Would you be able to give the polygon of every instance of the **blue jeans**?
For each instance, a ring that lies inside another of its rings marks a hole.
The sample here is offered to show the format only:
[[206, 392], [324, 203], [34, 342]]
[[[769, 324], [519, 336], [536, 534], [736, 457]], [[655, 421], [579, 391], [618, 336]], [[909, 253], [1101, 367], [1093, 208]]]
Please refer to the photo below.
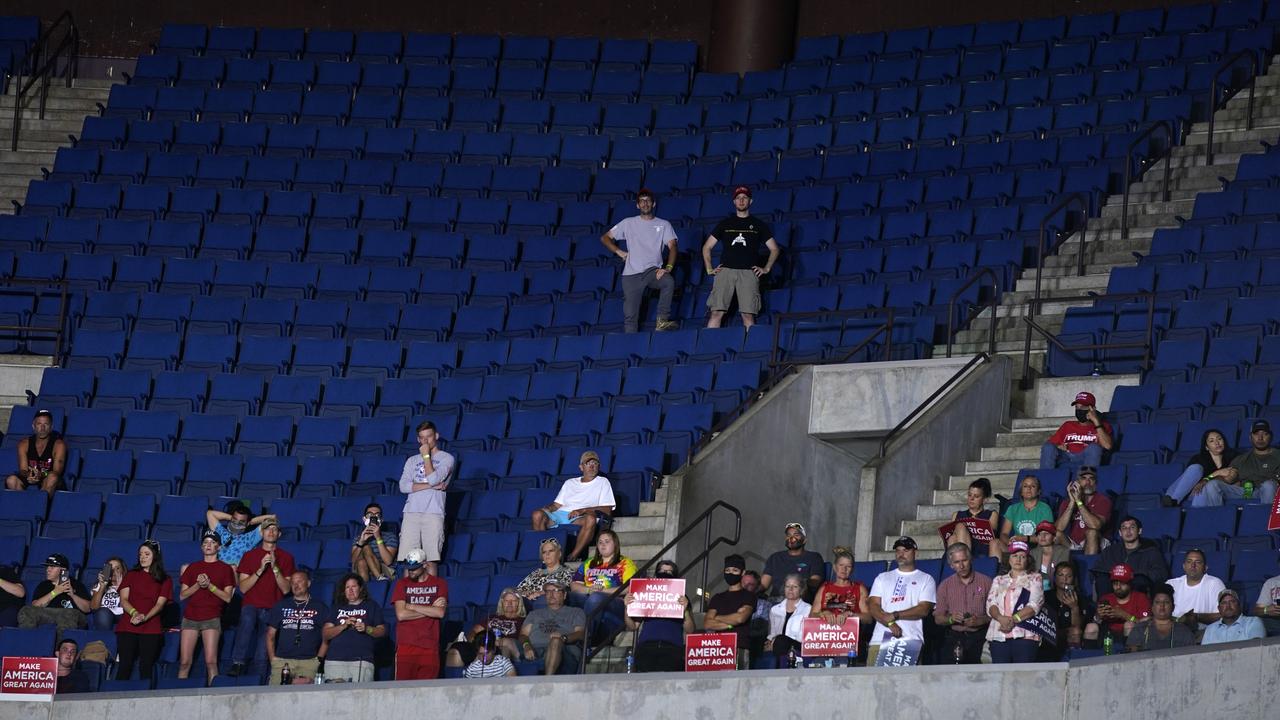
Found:
[[[1216, 479], [1206, 484], [1198, 498], [1203, 498], [1203, 503], [1197, 504], [1193, 501], [1193, 507], [1209, 507], [1223, 505], [1227, 499], [1241, 499], [1244, 495], [1242, 484], [1228, 484]], [[1269, 506], [1274, 500], [1277, 490], [1277, 485], [1275, 481], [1268, 480], [1254, 487], [1254, 500]]]
[[1096, 443], [1089, 444], [1080, 453], [1073, 453], [1061, 450], [1051, 443], [1046, 442], [1041, 448], [1040, 463], [1040, 469], [1053, 469], [1059, 467], [1066, 467], [1075, 470], [1083, 466], [1089, 466], [1098, 467], [1101, 463], [1103, 450], [1101, 446]]
[[97, 631], [114, 631], [118, 622], [120, 616], [113, 614], [110, 609], [100, 608], [91, 612], [90, 616], [89, 629]]
[[1036, 662], [1038, 647], [1038, 642], [1028, 639], [1013, 639], [999, 642], [993, 641], [988, 644], [993, 664], [1018, 663], [1029, 663]]
[[592, 621], [591, 626], [588, 630], [589, 644], [593, 644], [600, 639], [599, 632], [610, 633], [624, 626], [625, 605], [620, 596], [610, 600], [611, 592], [606, 591], [591, 593], [573, 593], [570, 597], [570, 604], [583, 608], [585, 614], [589, 616], [598, 608], [605, 607]]
[[242, 605], [240, 618], [236, 631], [231, 656], [232, 663], [245, 663], [248, 669], [246, 674], [253, 674], [259, 677], [264, 677], [269, 666], [266, 659], [265, 642], [265, 632], [269, 609]]

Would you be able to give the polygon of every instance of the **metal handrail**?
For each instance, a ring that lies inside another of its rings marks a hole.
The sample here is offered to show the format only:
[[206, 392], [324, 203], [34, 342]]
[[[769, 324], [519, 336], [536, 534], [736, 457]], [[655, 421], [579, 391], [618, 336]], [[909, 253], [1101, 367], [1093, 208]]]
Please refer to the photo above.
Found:
[[1215, 117], [1218, 106], [1218, 79], [1223, 71], [1232, 68], [1241, 57], [1248, 57], [1250, 66], [1249, 95], [1246, 116], [1246, 130], [1252, 130], [1253, 109], [1256, 92], [1256, 80], [1259, 70], [1259, 60], [1257, 54], [1248, 49], [1242, 49], [1223, 60], [1215, 70], [1211, 79], [1209, 122], [1206, 141], [1206, 165], [1212, 165], [1214, 157], [1213, 148], [1213, 140], [1215, 129]]
[[[1037, 253], [1034, 293], [1029, 310], [1030, 315], [1037, 314], [1042, 304], [1041, 294], [1043, 269], [1046, 250], [1046, 234], [1048, 221], [1060, 210], [1068, 208], [1073, 204], [1078, 204], [1083, 208], [1084, 223], [1080, 230], [1081, 236], [1079, 246], [1077, 272], [1079, 276], [1084, 276], [1084, 256], [1088, 222], [1088, 201], [1081, 193], [1072, 193], [1064, 196], [1047, 211], [1040, 223]], [[1024, 374], [1029, 360], [1031, 341], [1031, 333], [1028, 329], [1024, 346]], [[1066, 233], [1059, 239], [1062, 240], [1074, 233]]]
[[[874, 315], [885, 315], [887, 324], [891, 330], [896, 314], [892, 307], [884, 308], [857, 308], [780, 313], [774, 315], [771, 350], [769, 365], [774, 366], [789, 364], [777, 359], [781, 329], [784, 322], [835, 316], [840, 317], [864, 317]], [[840, 358], [828, 362], [843, 362], [867, 345], [884, 327], [882, 323], [872, 334]], [[891, 332], [886, 337], [886, 342], [882, 354], [884, 360], [889, 360], [891, 349]]]
[[993, 292], [986, 302], [979, 305], [979, 310], [991, 307], [991, 319], [987, 354], [996, 355], [996, 340], [997, 324], [996, 309], [998, 305], [996, 298], [999, 294], [999, 285], [997, 277], [991, 268], [983, 267], [953, 293], [948, 306], [948, 324], [946, 357], [951, 359], [954, 337], [955, 305], [961, 294], [976, 282], [985, 276], [990, 278]]
[[[1122, 207], [1121, 230], [1121, 238], [1126, 240], [1129, 236], [1128, 221], [1128, 212], [1133, 158], [1133, 154], [1139, 143], [1143, 141], [1157, 130], [1163, 128], [1167, 138], [1167, 148], [1171, 149], [1174, 144], [1174, 135], [1173, 126], [1166, 120], [1161, 119], [1155, 122], [1130, 142], [1126, 151]], [[1170, 198], [1169, 188], [1171, 165], [1170, 158], [1166, 158], [1163, 174], [1162, 196], [1162, 202], [1168, 202]]]
[[[1026, 343], [1024, 347], [1021, 385], [1022, 389], [1029, 389], [1032, 384], [1030, 364], [1030, 343], [1033, 330], [1048, 339], [1061, 350], [1071, 353], [1075, 350], [1092, 349], [1117, 349], [1140, 346], [1136, 343], [1104, 343], [1091, 345], [1069, 346], [1062, 343], [1033, 321], [1030, 316], [1024, 316], [1027, 329]], [[1144, 369], [1151, 365], [1151, 347], [1153, 343], [1154, 317], [1156, 294], [1152, 292], [1131, 293], [1094, 294], [1090, 293], [1072, 296], [1060, 296], [1054, 301], [1091, 300], [1113, 300], [1141, 298], [1147, 300], [1146, 328], [1146, 336], [1143, 365]]]
[[885, 457], [889, 443], [893, 439], [930, 406], [938, 398], [966, 375], [970, 369], [980, 363], [990, 362], [993, 356], [986, 353], [979, 353], [972, 358], [946, 381], [936, 389], [904, 418], [881, 440], [877, 456], [880, 460]]
[[[18, 148], [23, 100], [27, 93], [37, 82], [41, 82], [39, 112], [39, 118], [44, 120], [46, 108], [50, 77], [55, 74], [58, 62], [69, 47], [70, 51], [64, 72], [66, 87], [70, 88], [73, 78], [78, 71], [80, 37], [77, 25], [70, 11], [66, 10], [56, 19], [31, 48], [15, 74], [14, 113], [11, 147], [15, 152]], [[48, 52], [48, 45], [56, 30], [65, 23], [68, 27], [57, 47], [52, 52]], [[33, 74], [23, 83], [21, 70], [28, 67], [35, 68]]]
[[[663, 556], [689, 534], [701, 525], [705, 525], [704, 549], [687, 563], [683, 569], [677, 567], [676, 575], [681, 576], [697, 563], [702, 562], [702, 588], [706, 588], [708, 583], [708, 562], [711, 551], [722, 544], [735, 545], [741, 540], [742, 515], [739, 509], [724, 501], [718, 500], [709, 506], [693, 520], [647, 562], [637, 569], [633, 577], [641, 577], [647, 570], [663, 560]], [[621, 584], [611, 592], [607, 601], [602, 603], [586, 616], [579, 672], [585, 672], [587, 661], [609, 643], [602, 644], [595, 652], [588, 653], [591, 623], [593, 619], [605, 611], [609, 604], [628, 588], [626, 584]], [[734, 518], [733, 538], [722, 535], [711, 541], [711, 519], [716, 510], [722, 508], [729, 510]], [[701, 598], [705, 610], [706, 595], [704, 592]]]
[[37, 296], [41, 295], [40, 288], [56, 289], [60, 297], [57, 326], [27, 325], [8, 325], [0, 326], [0, 331], [15, 331], [20, 337], [35, 334], [52, 334], [54, 342], [53, 360], [56, 366], [62, 364], [62, 353], [66, 324], [67, 310], [69, 302], [69, 281], [62, 279], [39, 280], [20, 278], [0, 278], [0, 286], [26, 286], [33, 287]]

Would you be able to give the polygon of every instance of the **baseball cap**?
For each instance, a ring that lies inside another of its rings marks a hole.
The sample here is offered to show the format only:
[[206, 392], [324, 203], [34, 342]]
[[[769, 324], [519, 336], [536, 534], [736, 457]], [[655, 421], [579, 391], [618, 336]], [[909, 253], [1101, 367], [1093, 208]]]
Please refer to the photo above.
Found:
[[589, 460], [595, 459], [598, 463], [600, 459], [597, 452], [592, 450], [587, 450], [581, 454], [580, 459], [580, 465], [585, 464]]
[[37, 411], [33, 417], [33, 420], [37, 418], [44, 417], [48, 418], [52, 421], [53, 416], [50, 410], [42, 409]]
[[1262, 419], [1254, 421], [1251, 426], [1250, 433], [1264, 431], [1270, 433], [1272, 432], [1271, 427], [1268, 420]]
[[274, 517], [269, 517], [263, 521], [259, 526], [264, 530], [270, 526], [275, 526], [279, 527], [279, 521]]
[[425, 551], [416, 548], [409, 551], [405, 558], [405, 564], [408, 569], [415, 569], [423, 565], [425, 561]]
[[1097, 473], [1096, 469], [1092, 466], [1081, 466], [1077, 473], [1077, 477], [1084, 475], [1088, 475], [1096, 477]]
[[1224, 596], [1230, 595], [1234, 597], [1238, 601], [1240, 600], [1240, 596], [1236, 590], [1231, 588], [1226, 588], [1218, 593], [1217, 601], [1220, 602]]
[[1057, 535], [1057, 527], [1053, 522], [1047, 521], [1041, 521], [1036, 527], [1036, 534], [1042, 531], [1046, 531], [1053, 535]]
[[1121, 563], [1116, 565], [1111, 569], [1110, 574], [1111, 579], [1124, 582], [1131, 582], [1134, 578], [1134, 571], [1129, 565]]
[[650, 189], [646, 188], [642, 188], [638, 191], [636, 196], [637, 200], [644, 197], [648, 197], [651, 199], [656, 199], [655, 195]]
[[733, 193], [733, 197], [735, 198], [739, 195], [745, 195], [749, 198], [753, 197], [752, 196], [752, 191], [750, 187], [745, 185], [740, 185], [735, 187]]
[[897, 549], [900, 547], [910, 550], [916, 550], [918, 546], [915, 540], [909, 536], [903, 536], [897, 539], [893, 545], [893, 549]]
[[785, 525], [784, 529], [784, 533], [788, 530], [794, 528], [798, 530], [802, 536], [807, 536], [807, 532], [805, 528], [801, 523], [797, 522], [790, 522]]
[[554, 586], [559, 588], [563, 590], [567, 589], [567, 584], [557, 579], [546, 579], [543, 584], [544, 588], [547, 586]]
[[1020, 541], [1014, 541], [1009, 544], [1009, 552], [1011, 555], [1020, 552], [1025, 554], [1029, 552], [1027, 543]]
[[70, 566], [69, 559], [64, 554], [58, 553], [53, 553], [48, 556], [44, 564], [46, 567], [53, 566], [68, 570]]
[[1073, 406], [1078, 405], [1083, 405], [1091, 407], [1096, 406], [1096, 400], [1094, 394], [1087, 392], [1078, 392], [1072, 404]]
[[201, 543], [207, 539], [212, 539], [216, 541], [221, 545], [221, 539], [219, 535], [215, 532], [211, 530], [207, 530], [202, 533], [201, 539]]
[[724, 568], [735, 568], [741, 570], [745, 570], [746, 566], [745, 558], [738, 554], [731, 554], [725, 557], [724, 564]]

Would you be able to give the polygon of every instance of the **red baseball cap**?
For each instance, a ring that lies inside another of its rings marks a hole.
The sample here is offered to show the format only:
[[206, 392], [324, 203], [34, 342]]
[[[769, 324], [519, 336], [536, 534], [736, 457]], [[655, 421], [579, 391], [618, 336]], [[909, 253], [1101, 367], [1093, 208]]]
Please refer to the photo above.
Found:
[[1057, 527], [1053, 522], [1047, 521], [1041, 521], [1036, 528], [1036, 533], [1044, 531], [1050, 532], [1052, 536], [1057, 534]]
[[750, 198], [752, 197], [752, 192], [751, 188], [745, 185], [740, 185], [734, 188], [733, 195], [734, 199], [739, 195], [745, 195]]
[[1128, 564], [1117, 564], [1111, 569], [1110, 574], [1111, 579], [1124, 582], [1131, 582], [1134, 577], [1134, 571]]
[[1096, 404], [1095, 396], [1091, 393], [1087, 392], [1078, 392], [1071, 406], [1080, 405], [1084, 405], [1090, 407], [1094, 407]]

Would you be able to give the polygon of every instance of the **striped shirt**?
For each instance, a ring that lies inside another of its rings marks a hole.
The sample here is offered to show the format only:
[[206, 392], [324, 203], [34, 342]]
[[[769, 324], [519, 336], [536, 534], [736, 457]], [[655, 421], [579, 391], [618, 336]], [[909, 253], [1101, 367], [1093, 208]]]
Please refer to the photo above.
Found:
[[496, 655], [489, 664], [485, 664], [479, 657], [465, 668], [463, 676], [470, 679], [500, 677], [504, 676], [513, 670], [514, 666], [509, 659], [501, 655]]

